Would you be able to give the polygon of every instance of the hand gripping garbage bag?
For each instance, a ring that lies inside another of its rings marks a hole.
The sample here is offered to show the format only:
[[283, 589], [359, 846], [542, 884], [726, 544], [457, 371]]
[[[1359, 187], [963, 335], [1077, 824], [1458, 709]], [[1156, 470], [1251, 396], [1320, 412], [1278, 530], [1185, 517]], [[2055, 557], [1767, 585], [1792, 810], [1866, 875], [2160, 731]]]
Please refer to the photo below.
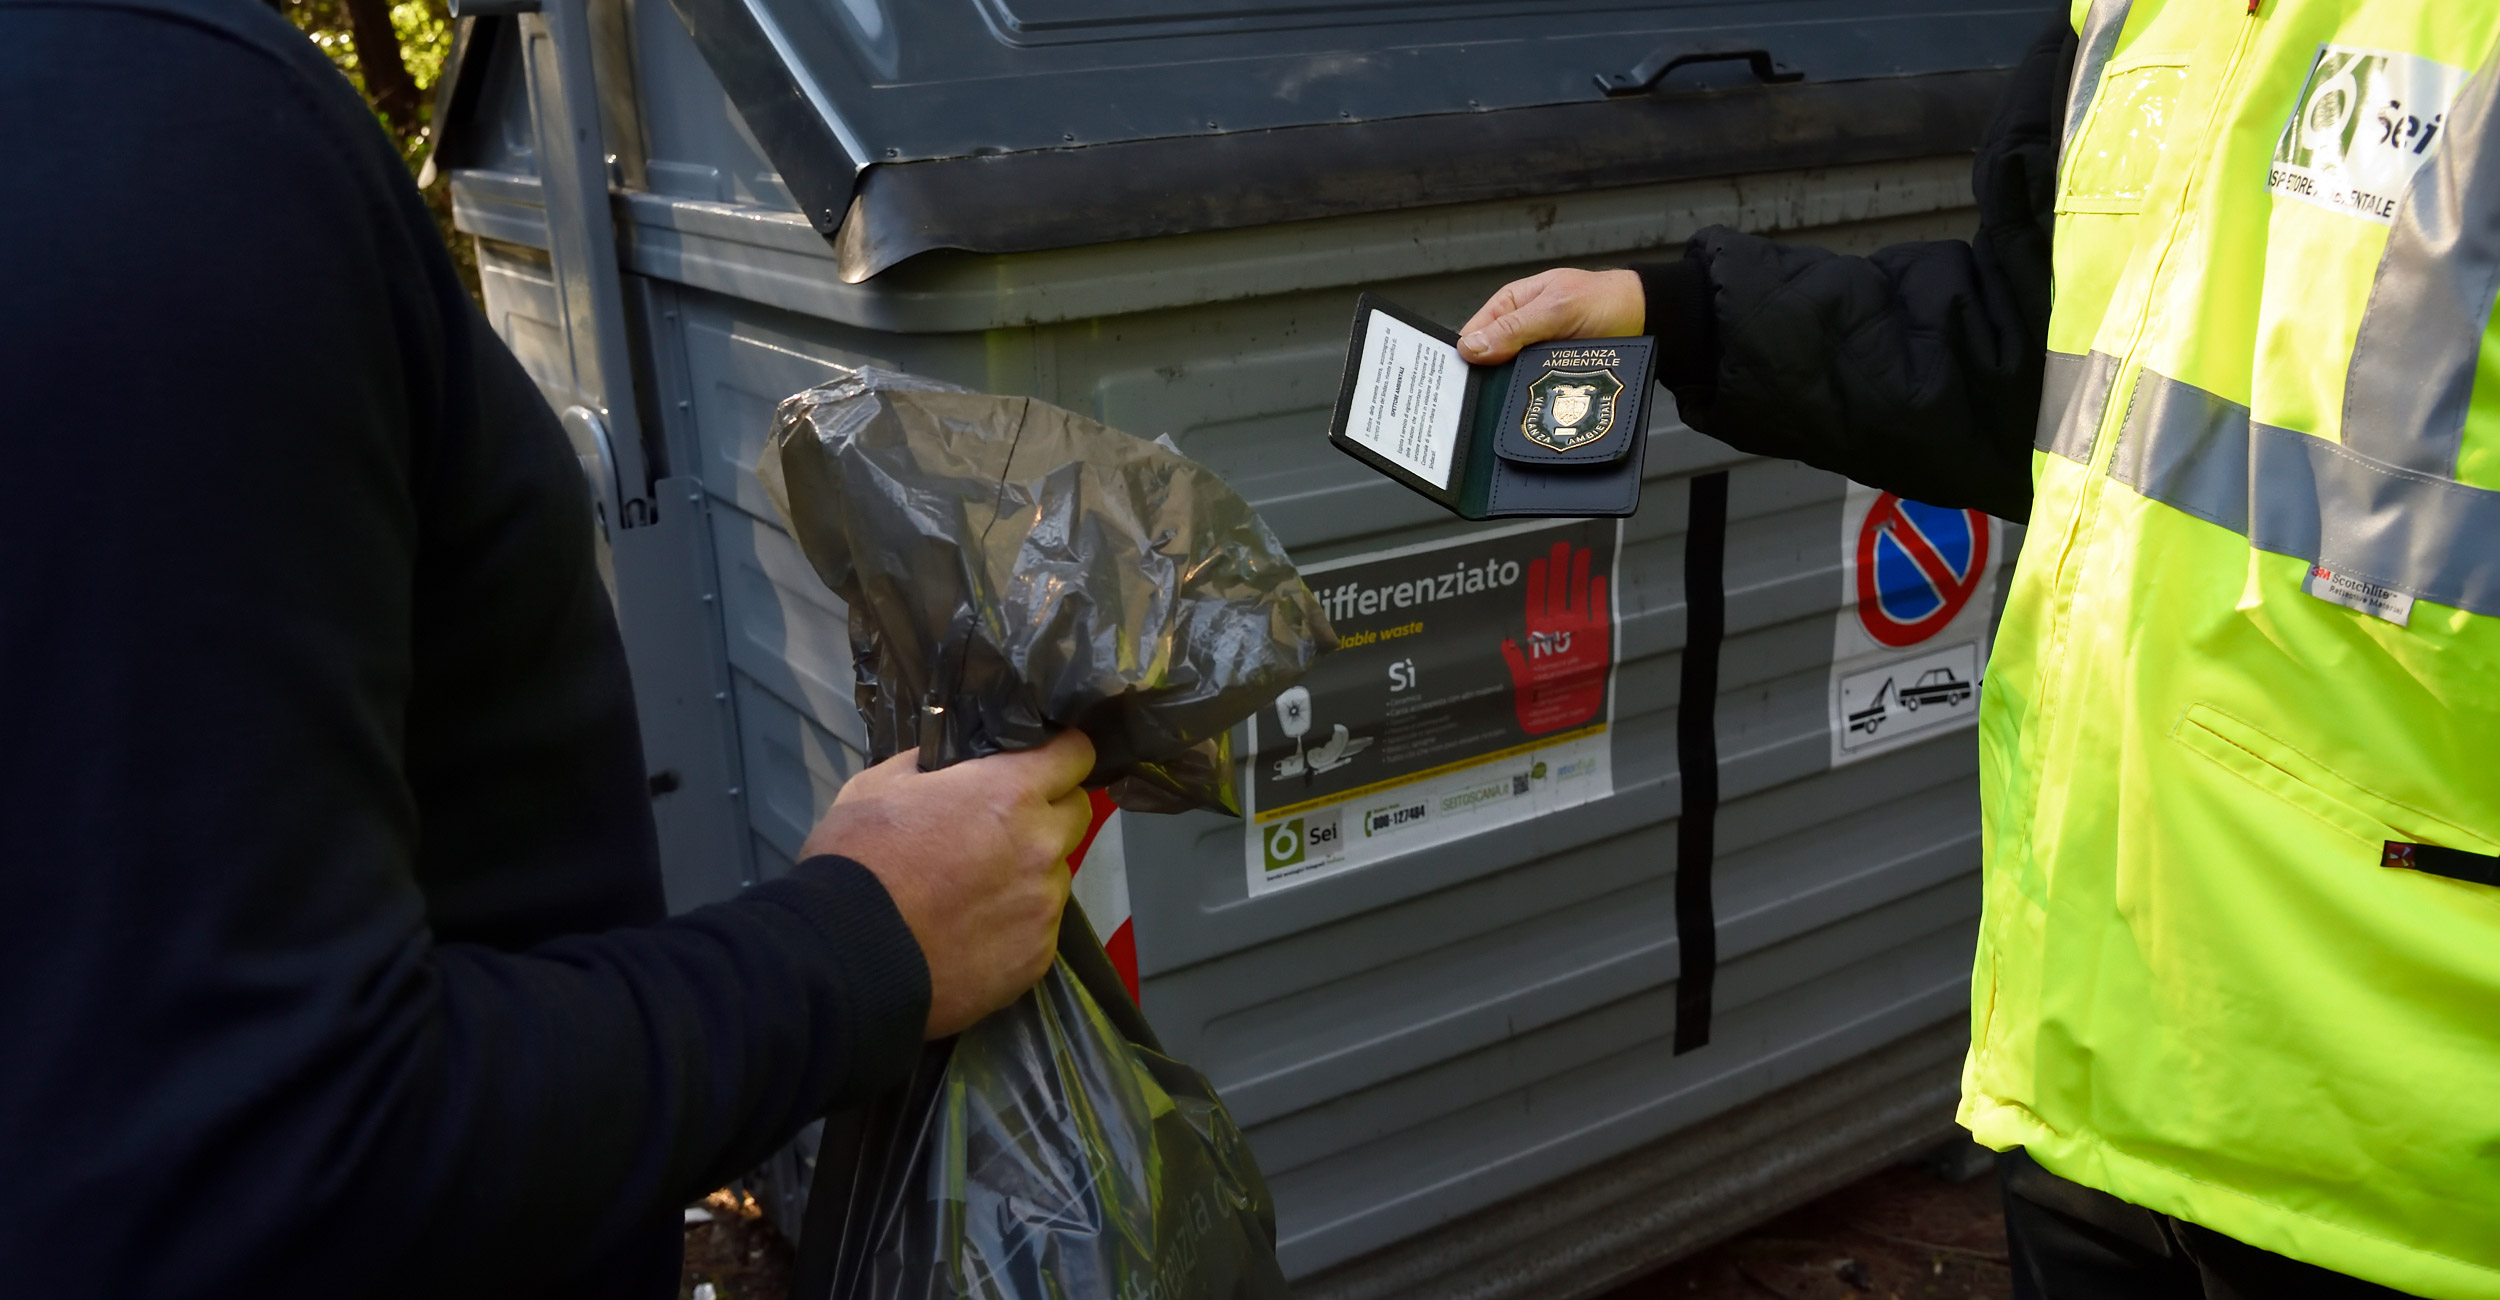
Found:
[[981, 394], [865, 367], [789, 398], [781, 404], [759, 472], [815, 571], [849, 607], [858, 703], [877, 753], [919, 746], [942, 761], [1034, 747], [1065, 726], [1085, 730], [1099, 753], [1096, 778], [1123, 808], [1164, 812], [1195, 805], [1236, 813], [1227, 731], [1295, 682], [1335, 640], [1323, 611], [1263, 521], [1221, 478], [1171, 449], [1032, 399]]
[[1217, 1300], [1289, 1300], [1274, 1251], [1273, 1204], [1242, 1136], [1201, 1074], [1164, 1055], [1077, 908], [1064, 911], [1060, 958], [1036, 990], [946, 1045], [932, 1045], [908, 1084], [865, 1111], [830, 1117], [801, 1243], [795, 1300]]
[[[848, 604], [859, 703], [876, 759], [917, 746], [927, 767], [1041, 743], [1064, 726], [1087, 730], [1113, 797], [1130, 810], [1235, 809], [1223, 735], [1294, 682], [1336, 640], [1319, 606], [1262, 520], [1216, 476], [1177, 453], [1036, 401], [983, 395], [865, 368], [785, 401], [758, 470], [818, 575]], [[1076, 907], [1064, 913], [1057, 960], [1036, 990], [950, 1042], [931, 1045], [909, 1083], [866, 1109], [828, 1117], [804, 1227], [794, 1296], [819, 1300], [1285, 1300], [1270, 1196], [1241, 1133], [1204, 1076], [1166, 1055]]]

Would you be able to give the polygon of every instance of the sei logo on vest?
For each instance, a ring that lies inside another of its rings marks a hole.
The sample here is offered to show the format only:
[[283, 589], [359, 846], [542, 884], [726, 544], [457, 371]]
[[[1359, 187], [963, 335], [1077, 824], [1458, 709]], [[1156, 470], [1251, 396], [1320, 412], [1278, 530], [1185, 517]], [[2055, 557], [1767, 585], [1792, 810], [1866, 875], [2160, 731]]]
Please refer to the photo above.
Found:
[[1851, 484], [1842, 520], [1843, 577], [1830, 678], [1831, 760], [1835, 766], [1975, 722], [1989, 622], [1993, 614], [2000, 547], [1994, 520], [1981, 512], [1930, 506]]
[[2386, 225], [2392, 223], [2399, 198], [2442, 137], [2448, 109], [2466, 75], [2464, 69], [2401, 53], [2329, 45], [2320, 47], [2294, 109], [2280, 133], [2267, 180], [2271, 192]]

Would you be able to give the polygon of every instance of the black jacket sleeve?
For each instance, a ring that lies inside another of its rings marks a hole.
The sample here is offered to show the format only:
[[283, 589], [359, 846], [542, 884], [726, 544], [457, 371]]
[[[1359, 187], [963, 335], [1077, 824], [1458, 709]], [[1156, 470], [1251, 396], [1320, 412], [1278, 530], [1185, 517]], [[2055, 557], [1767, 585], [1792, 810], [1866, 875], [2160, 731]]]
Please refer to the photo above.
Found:
[[597, 575], [583, 478], [547, 405], [466, 296], [398, 157], [354, 93], [301, 36], [253, 0], [118, 0], [113, 5], [0, 2], [0, 394], [0, 684], [0, 1292], [140, 1297], [674, 1296], [680, 1204], [742, 1171], [831, 1104], [872, 1094], [915, 1061], [929, 996], [920, 950], [876, 878], [856, 863], [821, 858], [721, 906], [663, 919], [647, 791], [621, 649]]
[[1973, 180], [1980, 227], [1972, 240], [1903, 244], [1854, 258], [1711, 226], [1691, 237], [1681, 262], [1641, 266], [1650, 333], [1661, 338], [1661, 372], [1687, 424], [1750, 453], [1796, 459], [1931, 504], [1978, 508], [2018, 523], [2028, 518], [2031, 496], [2029, 458], [2040, 396], [2051, 299], [2050, 233], [2061, 110], [2077, 43], [2062, 17], [2014, 70], [1994, 121], [1977, 151]]

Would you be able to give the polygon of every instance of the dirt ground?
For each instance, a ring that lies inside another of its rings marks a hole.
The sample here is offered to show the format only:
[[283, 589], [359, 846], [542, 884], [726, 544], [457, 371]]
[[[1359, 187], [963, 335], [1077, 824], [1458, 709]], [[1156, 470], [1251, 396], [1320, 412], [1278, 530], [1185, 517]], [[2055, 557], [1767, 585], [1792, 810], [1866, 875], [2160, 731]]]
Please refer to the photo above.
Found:
[[751, 1196], [725, 1190], [713, 1193], [697, 1206], [709, 1217], [699, 1222], [691, 1213], [685, 1231], [684, 1265], [681, 1273], [680, 1300], [787, 1300], [790, 1287], [791, 1247]]
[[[1601, 1300], [2005, 1300], [2012, 1289], [1993, 1174], [1950, 1184], [1917, 1165], [1887, 1169], [1704, 1252], [1610, 1291]], [[703, 1203], [710, 1221], [688, 1224], [681, 1300], [788, 1300], [790, 1248], [751, 1200], [720, 1191]]]
[[1919, 1166], [1892, 1167], [1701, 1253], [1615, 1289], [1600, 1300], [1946, 1300], [2009, 1300], [2011, 1287], [1996, 1179], [1989, 1173], [1959, 1184], [1946, 1182]]

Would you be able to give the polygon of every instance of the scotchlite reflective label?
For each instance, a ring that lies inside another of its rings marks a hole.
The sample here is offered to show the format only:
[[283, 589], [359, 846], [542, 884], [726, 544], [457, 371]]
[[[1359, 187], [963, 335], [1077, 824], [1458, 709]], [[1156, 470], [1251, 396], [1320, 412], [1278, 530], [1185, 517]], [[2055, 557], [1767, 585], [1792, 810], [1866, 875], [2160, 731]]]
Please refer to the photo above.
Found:
[[2408, 626], [2414, 602], [2413, 597], [2351, 574], [2340, 574], [2321, 565], [2312, 565], [2303, 583], [2304, 593], [2400, 626]]
[[2464, 70], [2408, 54], [2328, 45], [2320, 47], [2298, 101], [2279, 137], [2267, 182], [2272, 193], [2391, 225], [2408, 184], [2441, 141], [2449, 105], [2466, 76]]

